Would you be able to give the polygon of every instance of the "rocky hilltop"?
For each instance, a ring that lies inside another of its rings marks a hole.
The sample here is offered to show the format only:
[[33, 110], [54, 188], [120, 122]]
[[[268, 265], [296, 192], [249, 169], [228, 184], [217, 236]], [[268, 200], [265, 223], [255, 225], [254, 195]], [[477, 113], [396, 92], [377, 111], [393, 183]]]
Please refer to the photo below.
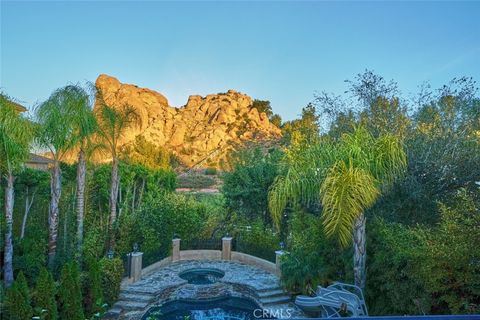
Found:
[[96, 81], [97, 88], [101, 90], [107, 103], [114, 106], [129, 105], [134, 107], [140, 118], [138, 125], [129, 129], [124, 139], [123, 143], [130, 143], [139, 135], [143, 136], [146, 140], [163, 147], [174, 153], [185, 166], [192, 167], [218, 166], [225, 158], [230, 150], [237, 148], [246, 142], [253, 141], [270, 141], [278, 139], [281, 134], [280, 129], [271, 123], [265, 113], [259, 113], [257, 109], [252, 107], [252, 99], [248, 96], [232, 89], [225, 93], [211, 94], [204, 97], [197, 95], [189, 96], [187, 104], [179, 108], [170, 106], [166, 97], [155, 91], [129, 84], [123, 84], [115, 78], [107, 75], [100, 75]]

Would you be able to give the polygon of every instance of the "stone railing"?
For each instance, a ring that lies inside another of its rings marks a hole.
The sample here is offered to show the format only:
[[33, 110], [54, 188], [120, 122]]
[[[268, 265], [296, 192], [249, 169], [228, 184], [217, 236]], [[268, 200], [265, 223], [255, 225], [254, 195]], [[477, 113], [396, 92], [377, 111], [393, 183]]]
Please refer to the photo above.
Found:
[[144, 268], [143, 269], [142, 262], [143, 252], [138, 252], [130, 253], [131, 257], [129, 260], [130, 266], [130, 271], [128, 277], [124, 279], [124, 282], [133, 283], [139, 280], [144, 276], [150, 274], [156, 270], [173, 262], [184, 260], [218, 260], [235, 261], [254, 266], [276, 275], [281, 276], [280, 262], [283, 251], [275, 251], [276, 257], [275, 263], [244, 253], [232, 250], [232, 237], [223, 237], [221, 250], [180, 250], [181, 239], [175, 237], [172, 241], [172, 252], [171, 256], [165, 258]]

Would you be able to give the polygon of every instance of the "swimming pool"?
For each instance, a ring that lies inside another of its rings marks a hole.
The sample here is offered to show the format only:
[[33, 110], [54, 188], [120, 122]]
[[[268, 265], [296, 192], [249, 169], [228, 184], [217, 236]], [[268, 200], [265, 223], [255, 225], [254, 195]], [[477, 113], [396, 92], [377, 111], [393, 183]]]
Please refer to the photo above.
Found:
[[223, 297], [214, 299], [202, 300], [175, 300], [167, 302], [160, 306], [151, 308], [143, 317], [142, 320], [229, 320], [245, 320], [264, 319], [271, 318], [264, 316], [261, 308], [252, 300], [247, 298], [231, 297]]

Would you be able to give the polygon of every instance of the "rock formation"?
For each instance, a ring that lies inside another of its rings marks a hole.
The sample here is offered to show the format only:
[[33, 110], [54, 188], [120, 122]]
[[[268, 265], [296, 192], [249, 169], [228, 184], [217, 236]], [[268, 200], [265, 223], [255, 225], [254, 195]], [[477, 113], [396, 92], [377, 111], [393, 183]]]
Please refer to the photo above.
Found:
[[155, 91], [129, 84], [123, 84], [113, 77], [106, 75], [100, 75], [96, 81], [96, 86], [103, 94], [105, 101], [112, 106], [130, 105], [135, 109], [140, 119], [138, 125], [129, 129], [122, 143], [131, 143], [140, 134], [147, 140], [172, 152], [186, 167], [199, 166], [218, 166], [221, 161], [225, 159], [229, 151], [249, 141], [270, 141], [278, 139], [281, 134], [280, 129], [269, 122], [267, 115], [252, 107], [252, 99], [247, 95], [231, 90], [225, 93], [211, 94], [204, 97], [197, 95], [190, 96], [186, 105], [179, 108], [169, 106], [168, 101], [163, 95]]

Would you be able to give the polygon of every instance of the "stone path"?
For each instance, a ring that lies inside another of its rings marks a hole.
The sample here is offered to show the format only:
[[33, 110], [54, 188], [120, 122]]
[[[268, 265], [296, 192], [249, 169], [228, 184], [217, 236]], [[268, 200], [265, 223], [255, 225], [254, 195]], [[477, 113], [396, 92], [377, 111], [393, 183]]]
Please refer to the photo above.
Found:
[[[297, 316], [303, 316], [291, 301], [289, 294], [282, 289], [277, 276], [257, 268], [241, 263], [229, 261], [188, 261], [179, 261], [168, 265], [148, 275], [138, 282], [122, 287], [119, 300], [110, 311], [107, 319], [139, 319], [151, 307], [161, 304], [165, 301], [182, 298], [191, 298], [198, 299], [219, 296], [231, 296], [248, 297], [254, 300], [264, 309], [276, 315], [277, 318], [282, 318], [281, 313], [286, 317], [286, 313], [279, 311], [288, 309]], [[217, 283], [206, 285], [198, 285], [188, 284], [186, 280], [179, 278], [178, 273], [191, 268], [213, 268], [221, 270], [226, 274]]]

